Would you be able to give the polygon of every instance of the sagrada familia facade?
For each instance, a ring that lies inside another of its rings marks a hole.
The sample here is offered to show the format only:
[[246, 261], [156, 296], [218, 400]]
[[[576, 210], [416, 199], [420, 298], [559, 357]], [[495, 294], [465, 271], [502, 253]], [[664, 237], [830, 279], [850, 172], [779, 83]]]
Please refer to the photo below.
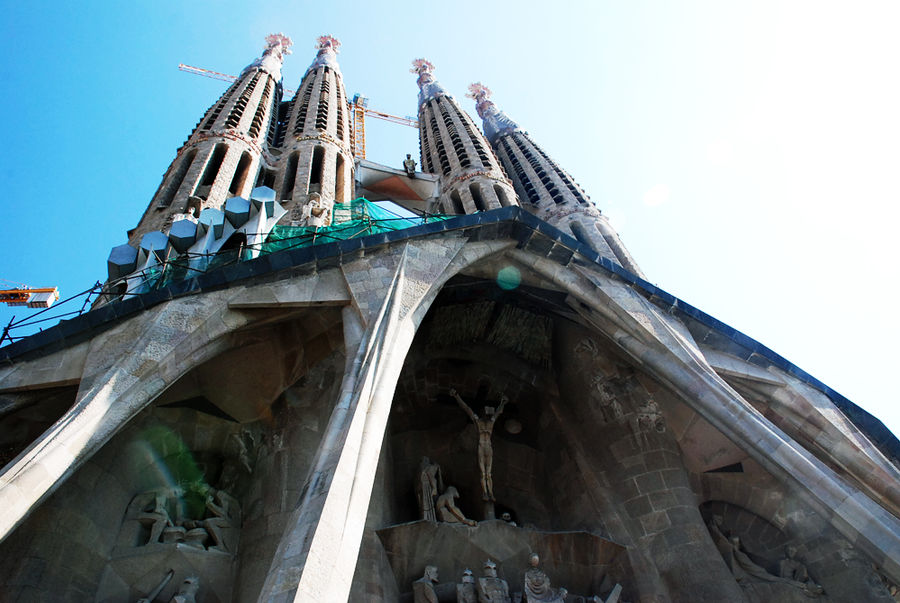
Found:
[[[89, 312], [0, 349], [0, 597], [3, 601], [528, 602], [896, 601], [900, 575], [900, 443], [879, 421], [770, 349], [648, 282], [609, 222], [575, 180], [531, 136], [493, 103], [485, 85], [471, 85], [480, 126], [436, 79], [432, 63], [416, 59], [420, 158], [396, 168], [368, 161], [357, 154], [353, 112], [337, 59], [338, 41], [326, 35], [292, 98], [283, 101], [281, 67], [292, 41], [279, 33], [202, 117], [175, 157], [128, 241], [111, 249], [103, 294]], [[417, 217], [391, 216], [376, 201], [392, 201]]]

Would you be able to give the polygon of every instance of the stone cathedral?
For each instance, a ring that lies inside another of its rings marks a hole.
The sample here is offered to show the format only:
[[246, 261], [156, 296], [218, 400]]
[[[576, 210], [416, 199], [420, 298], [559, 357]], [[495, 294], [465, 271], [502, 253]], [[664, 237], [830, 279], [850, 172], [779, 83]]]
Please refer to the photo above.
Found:
[[285, 98], [280, 69], [292, 41], [278, 33], [206, 112], [178, 151], [135, 228], [108, 255], [108, 279], [90, 311], [0, 349], [0, 601], [195, 602], [709, 602], [896, 601], [900, 574], [900, 443], [878, 420], [763, 345], [648, 282], [614, 229], [573, 177], [495, 103], [482, 83], [470, 86], [480, 124], [436, 78], [434, 64], [416, 59], [420, 156], [387, 167], [365, 159], [337, 57], [339, 42], [326, 35], [292, 97]]

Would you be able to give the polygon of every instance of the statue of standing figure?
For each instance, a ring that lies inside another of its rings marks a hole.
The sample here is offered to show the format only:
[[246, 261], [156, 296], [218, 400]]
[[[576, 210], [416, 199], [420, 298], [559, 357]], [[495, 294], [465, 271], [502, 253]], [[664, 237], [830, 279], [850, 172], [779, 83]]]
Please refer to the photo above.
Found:
[[492, 460], [493, 456], [491, 438], [495, 423], [503, 411], [508, 399], [505, 395], [501, 395], [501, 402], [495, 413], [494, 407], [485, 407], [486, 416], [482, 418], [475, 414], [472, 410], [461, 398], [455, 389], [451, 389], [449, 393], [454, 397], [460, 406], [467, 414], [475, 425], [478, 431], [478, 461], [481, 474], [481, 483], [484, 501], [494, 501], [492, 481]]
[[511, 603], [508, 584], [505, 580], [498, 577], [496, 563], [489, 559], [484, 562], [483, 570], [484, 576], [478, 579], [478, 589], [479, 603]]
[[415, 485], [419, 508], [422, 518], [432, 522], [436, 522], [437, 518], [435, 510], [435, 499], [443, 490], [443, 484], [441, 475], [440, 466], [436, 463], [432, 463], [428, 457], [423, 456], [418, 471], [417, 480]]
[[434, 589], [434, 584], [438, 583], [438, 571], [436, 566], [428, 565], [425, 568], [423, 577], [413, 582], [413, 599], [414, 603], [438, 603], [438, 599]]

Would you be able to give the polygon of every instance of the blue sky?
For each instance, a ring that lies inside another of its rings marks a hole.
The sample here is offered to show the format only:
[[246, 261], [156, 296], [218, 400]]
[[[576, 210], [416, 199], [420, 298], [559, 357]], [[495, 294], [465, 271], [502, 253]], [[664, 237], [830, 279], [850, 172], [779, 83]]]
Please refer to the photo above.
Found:
[[[494, 90], [494, 100], [579, 181], [615, 225], [649, 280], [763, 343], [882, 419], [896, 433], [900, 428], [900, 397], [892, 380], [900, 329], [896, 230], [900, 217], [900, 70], [897, 2], [514, 2], [456, 2], [451, 10], [436, 3], [207, 2], [53, 3], [4, 1], [0, 29], [4, 155], [0, 170], [6, 231], [0, 239], [0, 278], [36, 286], [59, 286], [64, 298], [105, 279], [105, 257], [136, 224], [178, 148], [225, 84], [177, 71], [180, 62], [235, 74], [260, 53], [266, 33], [282, 31], [294, 39], [294, 53], [285, 63], [285, 87], [294, 88], [313, 57], [315, 36], [329, 32], [344, 42], [339, 57], [349, 93], [364, 92], [374, 108], [400, 115], [415, 115], [417, 90], [409, 61], [423, 55], [436, 64], [436, 76], [473, 116], [474, 104], [463, 96], [469, 83], [480, 80]], [[369, 159], [399, 166], [406, 153], [418, 154], [416, 131], [405, 127], [368, 120]], [[2, 307], [0, 323], [29, 314], [27, 309]]]

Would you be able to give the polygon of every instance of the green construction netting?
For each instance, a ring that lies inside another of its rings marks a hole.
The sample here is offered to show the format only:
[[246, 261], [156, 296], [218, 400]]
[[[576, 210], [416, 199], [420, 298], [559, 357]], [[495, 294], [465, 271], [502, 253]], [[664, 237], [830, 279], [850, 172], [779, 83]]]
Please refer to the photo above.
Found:
[[332, 216], [332, 226], [319, 228], [278, 225], [274, 226], [261, 249], [262, 254], [270, 253], [284, 249], [324, 243], [408, 228], [448, 218], [453, 216], [403, 217], [362, 197], [345, 204], [334, 204]]
[[193, 277], [216, 268], [258, 255], [264, 255], [282, 250], [308, 246], [403, 229], [450, 218], [455, 216], [433, 215], [422, 217], [403, 217], [363, 197], [344, 204], [334, 204], [332, 212], [332, 225], [327, 227], [302, 227], [279, 225], [274, 226], [257, 254], [246, 248], [222, 250], [212, 255], [202, 257], [200, 261], [186, 256], [180, 256], [160, 265], [147, 269], [144, 273], [143, 291], [165, 287], [171, 283]]

